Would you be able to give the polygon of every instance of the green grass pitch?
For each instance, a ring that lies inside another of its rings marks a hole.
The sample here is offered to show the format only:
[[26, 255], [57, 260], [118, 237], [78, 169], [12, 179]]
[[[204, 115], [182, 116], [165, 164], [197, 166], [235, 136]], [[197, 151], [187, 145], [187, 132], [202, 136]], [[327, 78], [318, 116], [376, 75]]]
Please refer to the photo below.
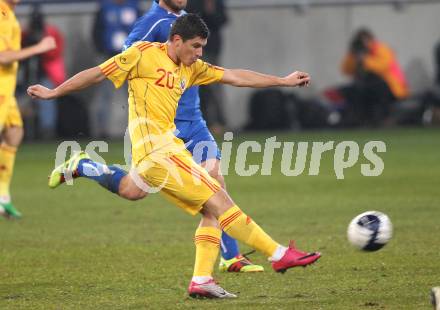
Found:
[[[317, 264], [307, 268], [295, 268], [282, 275], [273, 273], [263, 255], [255, 254], [250, 258], [266, 267], [266, 272], [258, 274], [216, 274], [216, 278], [226, 289], [239, 295], [237, 300], [201, 301], [187, 298], [186, 289], [192, 273], [194, 250], [192, 239], [198, 220], [177, 209], [157, 194], [137, 202], [126, 202], [87, 180], [77, 180], [73, 186], [64, 186], [54, 190], [47, 189], [47, 176], [54, 164], [56, 144], [26, 144], [20, 149], [12, 188], [15, 205], [25, 214], [21, 221], [0, 221], [0, 309], [319, 309], [430, 309], [429, 292], [431, 287], [440, 285], [440, 129], [398, 129], [383, 131], [323, 132], [278, 134], [278, 141], [334, 141], [353, 140], [362, 145], [371, 140], [381, 140], [387, 143], [387, 153], [380, 154], [386, 167], [380, 177], [361, 176], [360, 165], [366, 162], [362, 155], [355, 166], [346, 170], [344, 180], [337, 180], [333, 170], [333, 151], [324, 153], [319, 176], [307, 176], [308, 166], [302, 176], [286, 177], [280, 173], [281, 151], [276, 151], [272, 176], [240, 177], [232, 173], [226, 178], [228, 189], [237, 204], [278, 241], [286, 243], [293, 238], [300, 249], [321, 251], [324, 255]], [[389, 215], [394, 225], [394, 237], [386, 247], [376, 253], [363, 253], [350, 246], [346, 239], [346, 227], [353, 216], [368, 210], [379, 210]], [[123, 163], [122, 143], [109, 144], [109, 154], [100, 154], [110, 163]], [[263, 142], [274, 133], [242, 135], [236, 138], [235, 143], [248, 139]], [[261, 154], [249, 154], [248, 164], [261, 163]], [[243, 252], [250, 250], [242, 245]]]

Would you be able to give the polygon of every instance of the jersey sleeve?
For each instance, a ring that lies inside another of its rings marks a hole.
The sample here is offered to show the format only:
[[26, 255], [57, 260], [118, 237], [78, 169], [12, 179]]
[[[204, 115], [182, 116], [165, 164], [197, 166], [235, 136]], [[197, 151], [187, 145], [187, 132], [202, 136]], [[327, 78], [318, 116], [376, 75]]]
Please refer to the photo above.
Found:
[[190, 86], [195, 85], [204, 85], [213, 83], [218, 82], [222, 79], [224, 74], [224, 70], [222, 67], [214, 66], [201, 60], [197, 60], [192, 66], [192, 74], [190, 82]]
[[99, 66], [103, 73], [108, 79], [112, 81], [115, 87], [117, 88], [121, 87], [132, 71], [134, 67], [135, 68], [141, 57], [141, 51], [136, 44], [129, 48], [125, 51], [109, 59], [100, 65]]

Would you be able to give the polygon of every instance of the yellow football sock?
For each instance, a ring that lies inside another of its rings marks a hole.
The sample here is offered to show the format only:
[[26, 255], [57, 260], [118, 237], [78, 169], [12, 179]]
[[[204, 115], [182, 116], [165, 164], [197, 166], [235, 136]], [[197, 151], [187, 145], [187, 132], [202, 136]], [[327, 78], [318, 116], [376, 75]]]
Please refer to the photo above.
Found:
[[268, 257], [272, 256], [276, 249], [278, 248], [279, 244], [263, 231], [260, 226], [255, 223], [250, 217], [243, 213], [238, 206], [233, 206], [218, 218], [222, 230], [226, 232], [234, 238], [243, 242], [257, 250], [263, 253]]
[[196, 256], [195, 261], [194, 272], [193, 277], [208, 276], [212, 276], [213, 271], [216, 259], [219, 253], [220, 241], [221, 236], [221, 232], [218, 228], [212, 227], [199, 227], [196, 231], [195, 236]]
[[17, 148], [9, 146], [4, 143], [0, 145], [0, 196], [9, 196], [9, 189], [13, 172], [14, 165]]

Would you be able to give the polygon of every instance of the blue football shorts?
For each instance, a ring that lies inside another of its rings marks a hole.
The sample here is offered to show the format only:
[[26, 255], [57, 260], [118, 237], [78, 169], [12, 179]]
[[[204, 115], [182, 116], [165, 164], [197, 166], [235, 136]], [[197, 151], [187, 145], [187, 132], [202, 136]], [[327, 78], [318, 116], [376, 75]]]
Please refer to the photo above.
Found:
[[202, 119], [202, 120], [191, 121], [181, 120], [175, 120], [176, 127], [176, 131], [175, 133], [177, 137], [183, 140], [185, 144], [188, 151], [190, 151], [193, 156], [194, 161], [199, 164], [209, 159], [215, 158], [219, 160], [221, 159], [221, 153], [215, 140], [208, 128], [206, 124], [206, 121]]

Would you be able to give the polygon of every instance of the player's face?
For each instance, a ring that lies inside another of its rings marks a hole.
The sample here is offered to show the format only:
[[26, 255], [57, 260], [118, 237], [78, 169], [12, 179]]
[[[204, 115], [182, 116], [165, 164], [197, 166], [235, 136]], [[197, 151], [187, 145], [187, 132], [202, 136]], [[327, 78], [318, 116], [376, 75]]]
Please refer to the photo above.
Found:
[[185, 65], [190, 66], [200, 58], [202, 57], [203, 51], [203, 47], [207, 45], [207, 40], [200, 37], [195, 37], [184, 42], [180, 38], [176, 45], [176, 53], [180, 61]]
[[177, 13], [186, 8], [187, 2], [187, 0], [162, 0], [166, 5], [176, 13]]

